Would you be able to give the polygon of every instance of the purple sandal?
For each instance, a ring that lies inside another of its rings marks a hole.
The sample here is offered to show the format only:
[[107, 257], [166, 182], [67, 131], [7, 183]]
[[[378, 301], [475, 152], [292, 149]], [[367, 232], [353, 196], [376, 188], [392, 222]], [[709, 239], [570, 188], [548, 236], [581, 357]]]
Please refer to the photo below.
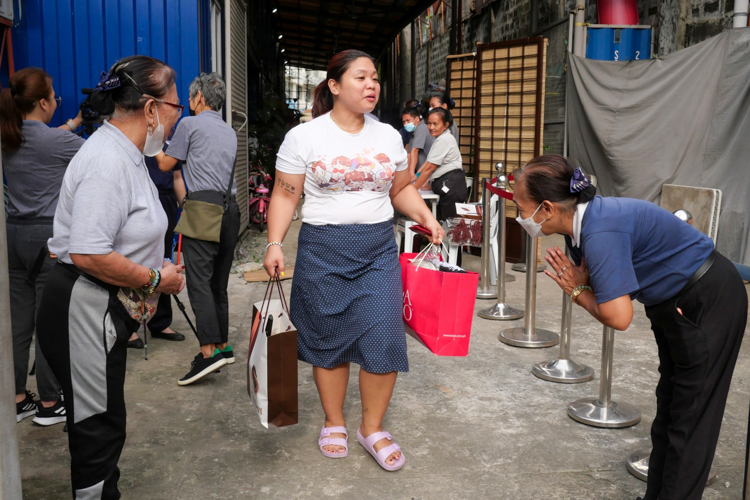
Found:
[[[364, 438], [358, 428], [357, 434], [357, 438], [360, 444], [373, 456], [383, 469], [390, 471], [396, 471], [402, 468], [405, 462], [405, 455], [402, 453], [392, 466], [386, 463], [387, 458], [396, 451], [401, 451], [400, 446], [394, 442], [390, 433], [386, 432], [377, 432], [372, 434], [366, 438]], [[385, 438], [393, 443], [376, 452], [374, 449], [374, 444]]]
[[[341, 426], [337, 426], [333, 427], [323, 427], [320, 433], [319, 443], [320, 450], [323, 455], [329, 458], [343, 458], [348, 456], [348, 433], [345, 427]], [[323, 446], [332, 446], [341, 446], [345, 448], [345, 451], [341, 452], [329, 452], [323, 449]], [[347, 439], [339, 438], [334, 438], [328, 437], [333, 433], [342, 433], [346, 435]]]

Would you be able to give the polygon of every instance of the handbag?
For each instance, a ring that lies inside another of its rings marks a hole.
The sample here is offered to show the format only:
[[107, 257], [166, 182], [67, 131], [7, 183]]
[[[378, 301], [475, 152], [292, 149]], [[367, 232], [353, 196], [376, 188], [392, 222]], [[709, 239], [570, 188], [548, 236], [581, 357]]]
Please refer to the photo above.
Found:
[[[479, 275], [472, 272], [459, 273], [455, 272], [445, 272], [422, 267], [423, 252], [419, 254], [409, 253], [401, 254], [399, 258], [402, 269], [403, 297], [403, 318], [409, 334], [438, 356], [468, 356], [471, 329]], [[416, 266], [413, 260], [419, 261]]]
[[143, 293], [133, 288], [124, 287], [120, 287], [118, 291], [117, 296], [131, 318], [144, 325], [152, 318], [157, 308], [159, 297], [162, 292], [156, 292], [146, 298]]
[[[267, 428], [270, 426], [281, 427], [298, 423], [298, 389], [297, 332], [289, 316], [289, 310], [281, 286], [279, 278], [270, 278], [263, 301], [253, 304], [253, 323], [250, 337], [248, 358], [246, 370], [247, 390], [263, 426]], [[271, 299], [274, 284], [279, 290], [279, 299]]]
[[175, 232], [187, 237], [194, 239], [218, 243], [220, 239], [223, 215], [229, 208], [229, 204], [237, 160], [236, 154], [230, 177], [229, 184], [226, 191], [223, 195], [216, 191], [197, 191], [187, 193], [182, 204], [182, 213], [175, 228]]

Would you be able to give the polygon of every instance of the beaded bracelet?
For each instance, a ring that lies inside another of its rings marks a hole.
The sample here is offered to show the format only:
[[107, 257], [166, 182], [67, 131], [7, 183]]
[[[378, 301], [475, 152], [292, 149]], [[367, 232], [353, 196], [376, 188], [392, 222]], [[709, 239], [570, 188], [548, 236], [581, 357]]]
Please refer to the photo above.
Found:
[[581, 293], [582, 293], [587, 290], [592, 292], [593, 294], [593, 290], [590, 286], [584, 285], [582, 285], [575, 288], [570, 295], [573, 302], [577, 304], [577, 300]]
[[270, 247], [274, 245], [278, 245], [281, 248], [283, 248], [283, 244], [279, 242], [275, 242], [275, 241], [267, 244], [265, 251], [267, 252]]

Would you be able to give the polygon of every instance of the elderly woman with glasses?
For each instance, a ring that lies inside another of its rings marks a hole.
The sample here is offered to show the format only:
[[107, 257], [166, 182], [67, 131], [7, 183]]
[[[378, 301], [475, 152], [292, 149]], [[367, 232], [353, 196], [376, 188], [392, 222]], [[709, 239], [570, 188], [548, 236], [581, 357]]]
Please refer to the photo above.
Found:
[[53, 236], [47, 245], [58, 261], [47, 277], [37, 321], [37, 334], [42, 352], [63, 389], [68, 429], [73, 496], [79, 499], [119, 499], [118, 482], [120, 472], [117, 465], [126, 437], [126, 413], [124, 393], [128, 338], [138, 325], [146, 322], [152, 306], [160, 293], [177, 293], [185, 286], [181, 269], [163, 260], [167, 219], [145, 165], [143, 155], [152, 156], [161, 150], [166, 134], [175, 124], [180, 113], [173, 69], [162, 62], [146, 56], [131, 56], [118, 61], [103, 76], [92, 97], [92, 107], [101, 114], [111, 116], [78, 151], [65, 172], [54, 217]]
[[[186, 266], [188, 295], [196, 316], [197, 329], [201, 350], [195, 357], [187, 374], [178, 381], [178, 385], [190, 385], [225, 365], [234, 363], [233, 351], [228, 342], [228, 281], [235, 246], [239, 237], [240, 214], [236, 199], [236, 186], [233, 181], [234, 164], [237, 150], [236, 132], [224, 120], [219, 112], [224, 104], [226, 96], [225, 83], [217, 72], [196, 77], [190, 85], [189, 116], [181, 120], [165, 153], [156, 156], [160, 169], [165, 172], [173, 169], [180, 160], [185, 162], [182, 171], [188, 193], [186, 199], [225, 205], [225, 209], [221, 224], [220, 241], [216, 242], [183, 236], [182, 248]], [[229, 199], [224, 199], [230, 185], [231, 189]]]

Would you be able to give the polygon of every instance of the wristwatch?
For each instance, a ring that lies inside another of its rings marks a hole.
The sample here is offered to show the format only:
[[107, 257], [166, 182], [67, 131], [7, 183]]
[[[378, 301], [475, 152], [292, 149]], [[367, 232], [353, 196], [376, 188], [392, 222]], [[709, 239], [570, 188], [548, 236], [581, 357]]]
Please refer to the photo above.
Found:
[[66, 122], [66, 124], [71, 130], [72, 131], [76, 130], [77, 128], [73, 119], [68, 119]]
[[573, 303], [577, 304], [577, 300], [580, 295], [585, 291], [587, 290], [593, 292], [593, 289], [589, 286], [582, 285], [577, 287], [573, 290], [571, 294], [571, 298]]

